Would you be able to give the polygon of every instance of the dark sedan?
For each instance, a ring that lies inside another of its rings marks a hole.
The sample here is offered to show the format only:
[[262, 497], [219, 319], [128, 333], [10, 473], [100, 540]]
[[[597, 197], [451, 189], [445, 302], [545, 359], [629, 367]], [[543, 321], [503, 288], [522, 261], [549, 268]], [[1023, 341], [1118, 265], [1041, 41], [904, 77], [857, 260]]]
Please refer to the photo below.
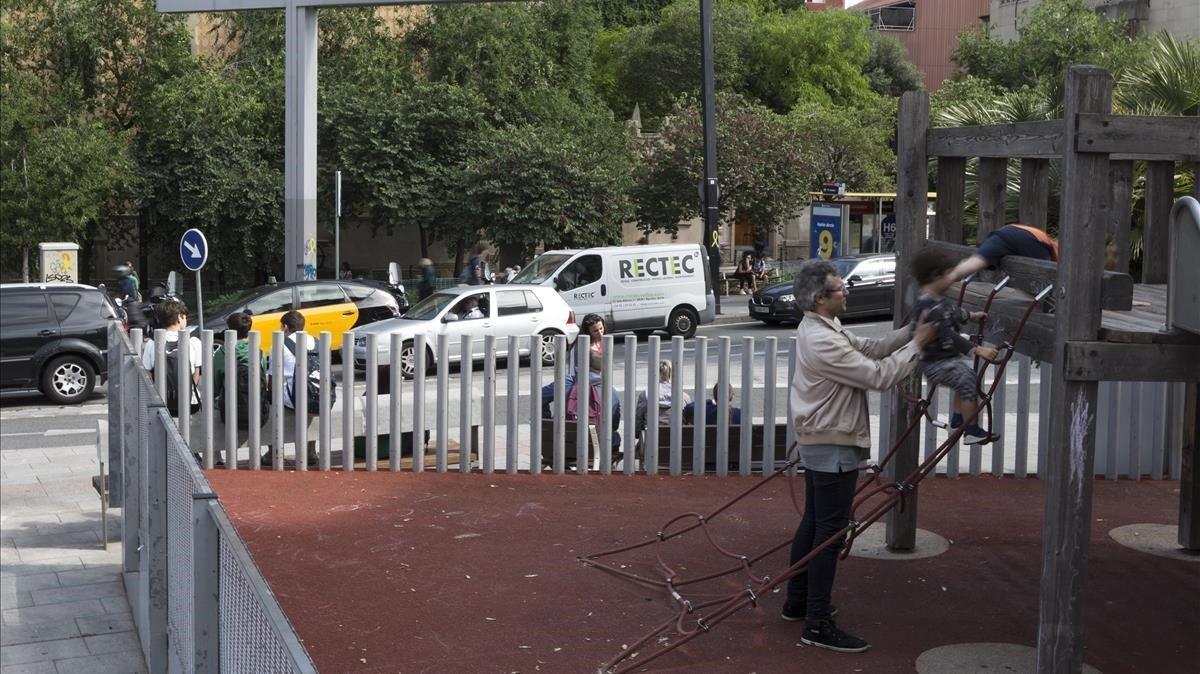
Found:
[[[831, 260], [850, 290], [846, 310], [841, 316], [845, 318], [872, 316], [890, 316], [893, 312], [893, 294], [895, 282], [895, 256], [891, 254], [854, 256]], [[794, 298], [792, 281], [786, 281], [757, 291], [749, 300], [750, 316], [769, 324], [798, 323], [801, 317]]]

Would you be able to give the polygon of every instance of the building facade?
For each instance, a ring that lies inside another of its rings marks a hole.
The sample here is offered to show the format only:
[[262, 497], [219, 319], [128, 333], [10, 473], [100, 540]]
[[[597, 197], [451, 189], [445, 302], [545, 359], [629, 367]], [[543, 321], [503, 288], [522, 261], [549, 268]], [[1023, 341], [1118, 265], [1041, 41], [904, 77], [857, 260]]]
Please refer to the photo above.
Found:
[[[1084, 0], [1099, 13], [1111, 19], [1124, 19], [1131, 34], [1143, 31], [1152, 34], [1163, 29], [1176, 38], [1200, 37], [1200, 0]], [[989, 19], [989, 30], [992, 35], [1001, 39], [1010, 40], [1016, 39], [1026, 12], [1040, 4], [1044, 0], [990, 0]]]
[[905, 48], [907, 58], [918, 68], [924, 77], [925, 89], [935, 91], [954, 74], [955, 68], [952, 58], [959, 34], [965, 30], [986, 25], [990, 0], [867, 0], [848, 9], [865, 12], [871, 20], [872, 28], [881, 34], [897, 38]]

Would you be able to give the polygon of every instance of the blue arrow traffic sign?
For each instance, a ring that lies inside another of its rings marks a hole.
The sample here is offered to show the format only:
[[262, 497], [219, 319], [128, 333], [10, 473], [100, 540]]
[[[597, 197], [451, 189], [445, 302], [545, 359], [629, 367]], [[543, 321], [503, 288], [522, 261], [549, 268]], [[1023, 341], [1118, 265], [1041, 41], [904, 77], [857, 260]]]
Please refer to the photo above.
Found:
[[200, 271], [207, 261], [208, 249], [207, 242], [203, 234], [197, 229], [187, 229], [180, 240], [179, 253], [184, 266], [191, 271]]

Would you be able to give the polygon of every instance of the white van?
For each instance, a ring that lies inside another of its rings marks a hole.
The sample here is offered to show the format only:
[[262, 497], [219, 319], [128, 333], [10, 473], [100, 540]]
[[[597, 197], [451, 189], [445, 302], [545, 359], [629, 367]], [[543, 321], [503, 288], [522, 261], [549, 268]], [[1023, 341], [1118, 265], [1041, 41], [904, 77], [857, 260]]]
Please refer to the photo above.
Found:
[[546, 251], [534, 259], [513, 279], [513, 283], [527, 283], [553, 287], [579, 317], [592, 312], [603, 317], [610, 331], [626, 330], [649, 331], [664, 329], [672, 335], [691, 337], [699, 325], [712, 323], [715, 318], [715, 301], [706, 251], [698, 244], [671, 244]]

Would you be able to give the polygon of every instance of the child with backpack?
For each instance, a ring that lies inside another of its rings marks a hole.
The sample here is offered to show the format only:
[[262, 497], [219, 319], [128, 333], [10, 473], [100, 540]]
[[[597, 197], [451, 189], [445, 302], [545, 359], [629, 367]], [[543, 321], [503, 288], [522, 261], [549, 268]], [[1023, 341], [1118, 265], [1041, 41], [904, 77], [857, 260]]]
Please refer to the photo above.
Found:
[[[284, 335], [282, 362], [284, 377], [283, 404], [286, 409], [295, 410], [294, 394], [296, 383], [295, 378], [299, 354], [297, 350], [297, 334], [304, 331], [306, 320], [299, 311], [290, 310], [281, 317], [281, 325]], [[309, 417], [318, 415], [322, 412], [320, 404], [320, 382], [325, 373], [321, 373], [319, 359], [314, 341], [310, 339], [303, 355], [306, 359], [308, 374], [306, 385], [306, 407], [305, 412]], [[310, 440], [307, 449], [307, 463], [311, 466], [316, 464], [318, 460], [315, 449], [315, 441]], [[331, 380], [330, 393], [330, 405], [336, 401], [336, 385]], [[263, 465], [271, 465], [273, 456], [269, 451], [263, 458]]]
[[[179, 397], [177, 376], [181, 335], [188, 333], [187, 323], [188, 309], [182, 301], [175, 299], [169, 299], [161, 302], [156, 308], [156, 320], [166, 338], [166, 404], [170, 415], [178, 417], [179, 405]], [[189, 408], [191, 413], [199, 412], [200, 402], [197, 385], [200, 378], [200, 369], [202, 361], [202, 344], [198, 337], [189, 335], [187, 356], [191, 372], [190, 401]], [[148, 340], [142, 353], [143, 366], [153, 374], [157, 364], [154, 343]]]
[[[267, 359], [261, 354], [251, 354], [248, 337], [253, 325], [251, 317], [247, 314], [238, 312], [230, 315], [227, 319], [227, 328], [235, 332], [237, 339], [233, 345], [223, 344], [215, 351], [213, 363], [215, 400], [222, 423], [232, 423], [226, 417], [226, 395], [230, 394], [225, 388], [226, 348], [232, 348], [235, 353], [236, 422], [239, 429], [248, 429], [250, 414], [249, 389], [252, 376], [257, 377], [259, 382], [259, 420], [266, 422], [269, 400], [269, 393], [267, 375]], [[257, 360], [257, 369], [253, 366]]]

